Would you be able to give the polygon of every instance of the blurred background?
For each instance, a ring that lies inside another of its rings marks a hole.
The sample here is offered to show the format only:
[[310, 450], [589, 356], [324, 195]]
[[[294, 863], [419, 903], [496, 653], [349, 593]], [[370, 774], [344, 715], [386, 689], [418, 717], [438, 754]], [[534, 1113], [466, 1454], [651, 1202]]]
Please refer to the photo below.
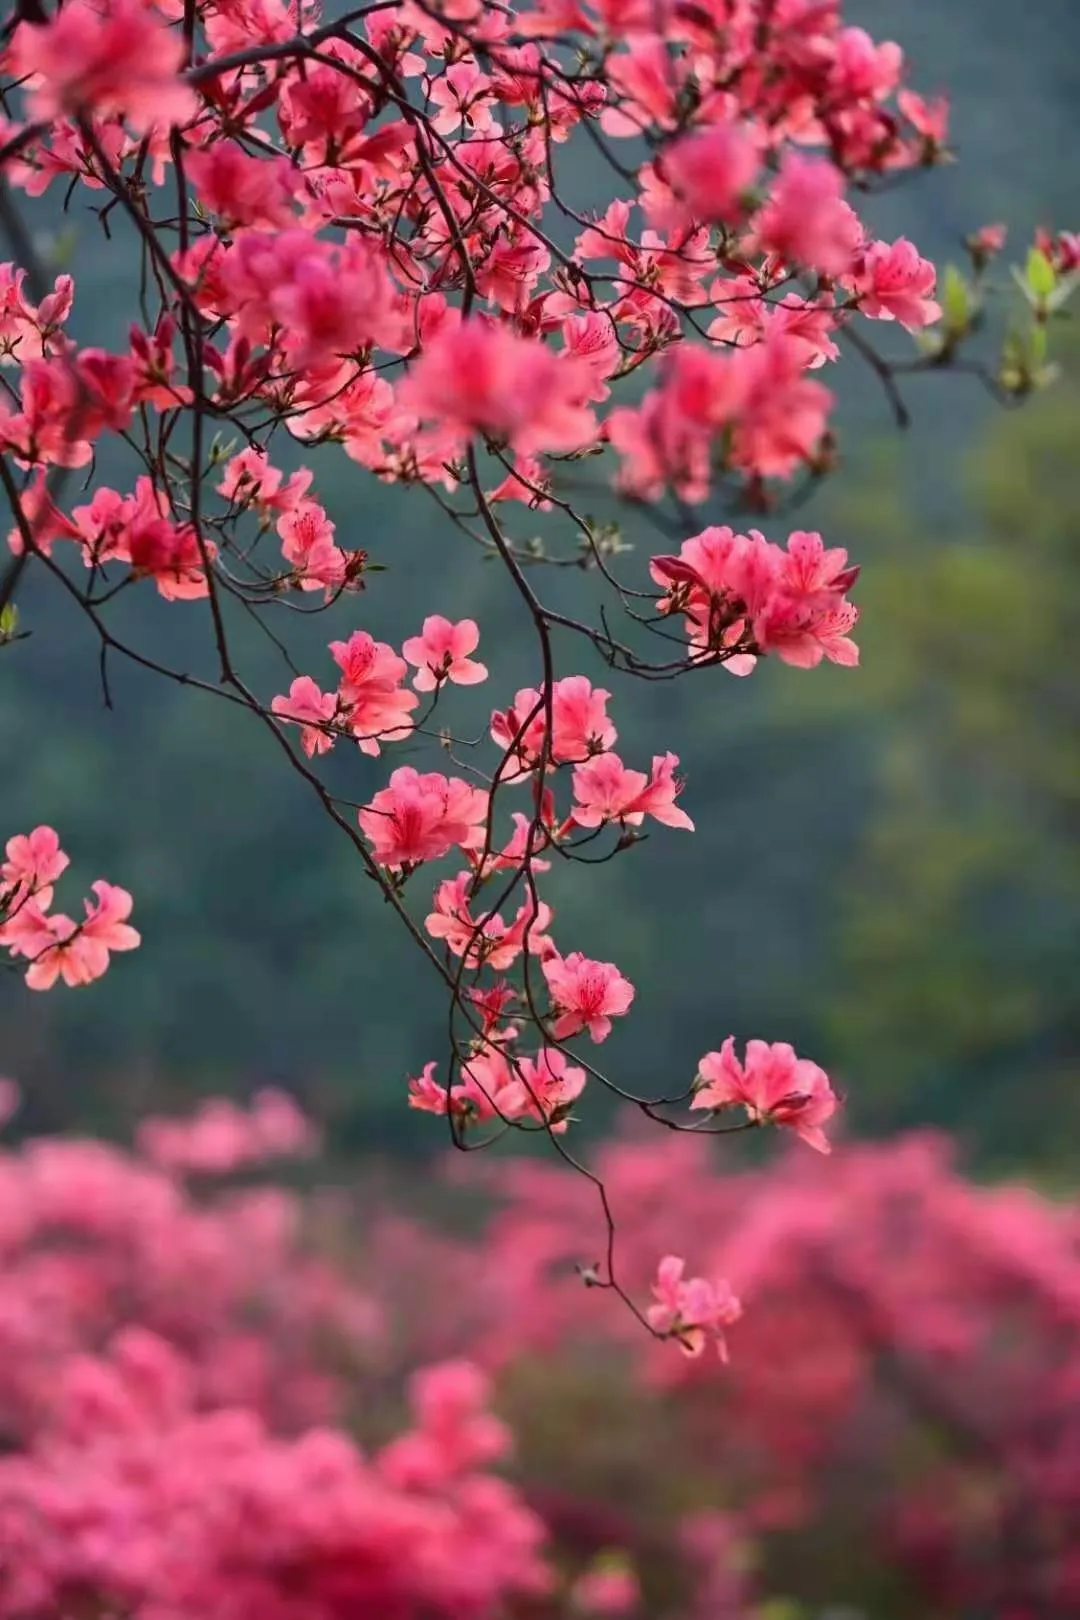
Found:
[[[595, 1149], [623, 1200], [628, 1275], [647, 1290], [649, 1260], [669, 1245], [744, 1280], [748, 1322], [732, 1334], [732, 1378], [658, 1364], [603, 1307], [564, 1288], [574, 1223], [597, 1243], [596, 1213], [554, 1167], [525, 1164], [500, 1186], [446, 1168], [439, 1124], [405, 1107], [405, 1078], [444, 1053], [444, 1009], [343, 840], [337, 840], [262, 731], [220, 704], [116, 670], [111, 711], [103, 708], [92, 639], [63, 603], [27, 589], [19, 605], [31, 638], [4, 654], [0, 682], [4, 829], [52, 823], [86, 879], [102, 873], [133, 891], [144, 945], [88, 993], [29, 997], [15, 976], [0, 977], [0, 1064], [25, 1094], [14, 1136], [71, 1133], [126, 1139], [136, 1119], [281, 1086], [325, 1128], [324, 1167], [300, 1176], [313, 1227], [390, 1323], [350, 1373], [360, 1433], [381, 1439], [407, 1371], [445, 1352], [486, 1362], [519, 1440], [519, 1479], [556, 1537], [567, 1571], [612, 1573], [606, 1601], [617, 1606], [623, 1556], [642, 1579], [646, 1614], [1015, 1619], [1079, 1614], [1080, 1219], [1071, 1200], [1080, 1174], [1080, 681], [1080, 345], [1061, 327], [1062, 382], [1019, 412], [1002, 412], [963, 376], [912, 379], [913, 427], [900, 436], [876, 380], [850, 356], [838, 376], [841, 470], [796, 518], [860, 561], [861, 671], [760, 666], [753, 677], [646, 686], [608, 678], [625, 759], [678, 751], [696, 835], [659, 834], [629, 858], [550, 884], [559, 937], [619, 966], [639, 988], [634, 1014], [604, 1052], [624, 1085], [658, 1095], [728, 1034], [788, 1040], [826, 1067], [847, 1094], [845, 1137], [832, 1166], [715, 1164], [688, 1146], [622, 1137]], [[909, 235], [935, 263], [963, 262], [962, 236], [999, 219], [1021, 245], [1038, 225], [1076, 227], [1080, 17], [1075, 0], [850, 0], [845, 18], [904, 46], [914, 85], [949, 93], [958, 162], [873, 199], [867, 222], [884, 236]], [[316, 486], [345, 546], [364, 546], [388, 571], [302, 630], [299, 663], [317, 674], [329, 640], [361, 626], [398, 642], [432, 612], [477, 618], [492, 681], [454, 710], [462, 731], [481, 726], [493, 701], [536, 677], [517, 607], [496, 571], [463, 554], [421, 492], [386, 489], [337, 453], [316, 454]], [[79, 198], [65, 217], [52, 198], [34, 221], [77, 274], [76, 336], [119, 343], [132, 316], [111, 251]], [[139, 630], [177, 663], [202, 657], [183, 610], [156, 611], [138, 594]], [[242, 653], [250, 685], [268, 697], [284, 687], [272, 645], [248, 636]], [[359, 800], [381, 783], [386, 762], [334, 758], [335, 782]], [[657, 546], [631, 515], [623, 530], [639, 554]], [[574, 200], [587, 206], [600, 181], [583, 163]]]

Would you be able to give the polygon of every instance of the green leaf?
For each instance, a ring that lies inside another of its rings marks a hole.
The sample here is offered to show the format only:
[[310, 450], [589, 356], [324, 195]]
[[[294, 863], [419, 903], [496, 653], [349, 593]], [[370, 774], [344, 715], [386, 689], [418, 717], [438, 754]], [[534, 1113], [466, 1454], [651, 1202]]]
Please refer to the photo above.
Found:
[[8, 602], [0, 611], [0, 640], [10, 640], [17, 632], [19, 620], [18, 609], [14, 603]]
[[973, 311], [973, 302], [969, 285], [955, 264], [948, 264], [944, 272], [942, 288], [942, 308], [945, 325], [950, 333], [961, 334], [968, 329]]
[[1057, 275], [1051, 262], [1040, 249], [1033, 247], [1028, 254], [1025, 276], [1026, 285], [1033, 298], [1040, 302], [1049, 298], [1054, 291], [1057, 283]]

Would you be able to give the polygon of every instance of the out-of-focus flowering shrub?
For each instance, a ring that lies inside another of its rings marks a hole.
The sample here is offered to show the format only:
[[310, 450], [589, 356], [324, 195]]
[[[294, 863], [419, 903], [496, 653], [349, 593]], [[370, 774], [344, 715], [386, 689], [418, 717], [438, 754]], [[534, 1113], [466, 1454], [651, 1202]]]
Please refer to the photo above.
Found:
[[298, 1197], [272, 1188], [223, 1190], [197, 1198], [183, 1177], [193, 1171], [226, 1172], [311, 1145], [310, 1133], [285, 1098], [259, 1097], [250, 1113], [215, 1104], [186, 1125], [154, 1121], [140, 1132], [140, 1157], [95, 1141], [40, 1140], [0, 1155], [0, 1409], [7, 1454], [0, 1458], [0, 1613], [12, 1620], [114, 1615], [140, 1620], [341, 1620], [364, 1614], [409, 1620], [491, 1615], [518, 1597], [542, 1598], [551, 1584], [541, 1520], [492, 1468], [509, 1449], [510, 1434], [488, 1411], [488, 1382], [482, 1371], [462, 1360], [427, 1368], [412, 1379], [408, 1425], [387, 1445], [365, 1454], [342, 1424], [378, 1342], [380, 1315], [373, 1301], [302, 1241], [303, 1208]]
[[[920, 1136], [886, 1146], [842, 1146], [830, 1163], [798, 1149], [766, 1169], [726, 1171], [703, 1139], [623, 1136], [603, 1150], [597, 1167], [618, 1201], [621, 1283], [646, 1311], [704, 1302], [724, 1327], [729, 1363], [650, 1338], [610, 1294], [582, 1287], [582, 1241], [595, 1217], [583, 1178], [526, 1160], [498, 1166], [487, 1190], [496, 1206], [469, 1236], [361, 1208], [358, 1199], [253, 1184], [272, 1160], [312, 1154], [318, 1138], [288, 1099], [268, 1093], [247, 1109], [208, 1103], [190, 1121], [146, 1121], [135, 1153], [97, 1141], [45, 1138], [0, 1153], [0, 1620], [203, 1620], [557, 1620], [616, 1614], [662, 1620], [763, 1620], [775, 1598], [794, 1597], [807, 1617], [841, 1602], [873, 1620], [1065, 1617], [1080, 1601], [1080, 1212], [1019, 1187], [978, 1188], [957, 1172], [942, 1141]], [[697, 1277], [656, 1276], [653, 1256], [683, 1248], [703, 1277], [729, 1277], [744, 1307], [737, 1320]]]
[[[664, 1587], [688, 1546], [728, 1543], [703, 1579], [730, 1581], [747, 1547], [754, 1546], [763, 1587], [809, 1601], [854, 1603], [872, 1617], [1064, 1616], [1080, 1609], [1080, 1210], [1020, 1186], [980, 1188], [957, 1171], [946, 1142], [923, 1134], [882, 1146], [845, 1146], [829, 1164], [797, 1150], [762, 1170], [723, 1168], [704, 1140], [630, 1136], [603, 1149], [594, 1165], [617, 1209], [620, 1282], [633, 1295], [648, 1298], [655, 1253], [692, 1252], [695, 1270], [731, 1279], [744, 1313], [726, 1332], [731, 1360], [689, 1359], [647, 1337], [604, 1292], [583, 1294], [581, 1272], [603, 1252], [604, 1225], [582, 1177], [534, 1161], [493, 1167], [501, 1205], [479, 1245], [458, 1247], [399, 1220], [385, 1224], [378, 1272], [392, 1279], [399, 1317], [413, 1324], [412, 1356], [455, 1343], [446, 1318], [408, 1310], [419, 1279], [453, 1276], [456, 1329], [500, 1378], [522, 1449], [546, 1482], [548, 1516], [594, 1540], [619, 1540], [642, 1564], [650, 1613], [663, 1613]], [[597, 1252], [582, 1253], [582, 1234], [592, 1229]], [[616, 1509], [614, 1519], [596, 1518], [599, 1499]], [[729, 1613], [713, 1598], [701, 1613]]]

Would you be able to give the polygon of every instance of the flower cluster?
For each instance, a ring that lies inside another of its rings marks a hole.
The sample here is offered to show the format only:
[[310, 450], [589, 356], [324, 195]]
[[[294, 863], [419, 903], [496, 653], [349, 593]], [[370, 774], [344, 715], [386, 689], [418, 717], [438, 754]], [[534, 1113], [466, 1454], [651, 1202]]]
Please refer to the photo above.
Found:
[[69, 865], [69, 857], [62, 851], [55, 829], [41, 825], [27, 835], [16, 835], [7, 841], [4, 861], [0, 863], [0, 945], [14, 958], [26, 961], [25, 981], [32, 990], [48, 990], [60, 979], [70, 987], [85, 985], [103, 976], [109, 965], [110, 953], [136, 949], [141, 937], [128, 921], [134, 905], [129, 892], [102, 879], [92, 885], [94, 899], [84, 901], [85, 917], [78, 922], [63, 913], [52, 911], [55, 883]]
[[858, 611], [845, 596], [858, 577], [858, 568], [849, 566], [845, 550], [825, 547], [819, 533], [792, 532], [785, 549], [769, 541], [757, 530], [745, 537], [726, 527], [712, 527], [684, 542], [677, 556], [653, 557], [650, 567], [653, 579], [665, 589], [659, 604], [661, 612], [683, 614], [694, 656], [720, 659], [731, 674], [748, 675], [761, 654], [770, 653], [794, 667], [813, 668], [824, 658], [846, 667], [858, 663], [858, 649], [848, 634], [857, 621]]
[[194, 1404], [189, 1366], [177, 1349], [149, 1333], [129, 1328], [103, 1357], [75, 1356], [65, 1369], [52, 1413], [27, 1453], [0, 1461], [0, 1520], [5, 1548], [0, 1613], [37, 1616], [55, 1612], [74, 1588], [133, 1616], [199, 1614], [218, 1620], [241, 1613], [336, 1620], [368, 1610], [407, 1616], [482, 1617], [511, 1596], [543, 1594], [551, 1580], [540, 1555], [544, 1527], [508, 1486], [487, 1471], [506, 1446], [505, 1434], [484, 1411], [485, 1382], [469, 1365], [429, 1368], [416, 1383], [414, 1426], [368, 1459], [341, 1432], [312, 1430], [296, 1439], [274, 1437], [256, 1412], [242, 1408], [202, 1411]]
[[317, 1133], [289, 1096], [272, 1088], [258, 1092], [247, 1110], [223, 1098], [206, 1102], [189, 1118], [178, 1119], [150, 1116], [141, 1122], [137, 1136], [138, 1149], [146, 1159], [164, 1169], [183, 1174], [226, 1175], [240, 1169], [261, 1165], [279, 1158], [308, 1157], [320, 1146]]

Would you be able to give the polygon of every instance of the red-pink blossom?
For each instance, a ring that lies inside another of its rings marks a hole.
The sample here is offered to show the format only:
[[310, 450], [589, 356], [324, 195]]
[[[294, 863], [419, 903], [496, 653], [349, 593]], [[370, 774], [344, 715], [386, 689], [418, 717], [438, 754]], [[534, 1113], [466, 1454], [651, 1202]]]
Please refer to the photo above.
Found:
[[727, 1361], [728, 1352], [723, 1330], [739, 1319], [743, 1309], [727, 1282], [710, 1283], [701, 1277], [685, 1278], [685, 1260], [670, 1254], [660, 1261], [653, 1290], [655, 1303], [648, 1308], [647, 1320], [654, 1332], [662, 1336], [675, 1338], [686, 1355], [695, 1358], [703, 1352], [708, 1342], [713, 1342], [721, 1359]]
[[556, 1039], [562, 1040], [586, 1030], [594, 1042], [602, 1042], [610, 1034], [612, 1018], [626, 1014], [634, 998], [634, 988], [612, 963], [595, 961], [576, 951], [564, 957], [554, 950], [542, 959], [542, 967], [551, 998], [554, 1015], [553, 1032]]
[[825, 1071], [811, 1061], [798, 1058], [790, 1044], [749, 1040], [744, 1063], [736, 1057], [734, 1037], [727, 1037], [720, 1051], [707, 1053], [698, 1064], [699, 1081], [691, 1107], [718, 1110], [733, 1106], [743, 1106], [753, 1124], [775, 1124], [792, 1128], [799, 1137], [820, 1152], [828, 1154], [830, 1146], [822, 1127], [834, 1114], [838, 1102]]
[[511, 1068], [511, 1079], [507, 1090], [502, 1094], [504, 1111], [510, 1118], [540, 1120], [551, 1133], [562, 1134], [567, 1130], [569, 1110], [584, 1089], [587, 1079], [586, 1070], [572, 1064], [563, 1052], [553, 1047], [543, 1047], [535, 1058], [516, 1056]]
[[666, 825], [693, 831], [693, 821], [674, 802], [683, 784], [673, 775], [679, 759], [673, 754], [654, 757], [651, 776], [626, 768], [615, 753], [601, 753], [576, 766], [573, 775], [574, 803], [572, 813], [574, 822], [580, 827], [593, 828], [616, 820], [628, 826], [641, 826], [646, 814]]
[[933, 157], [944, 149], [948, 138], [949, 118], [949, 103], [944, 97], [926, 98], [907, 88], [899, 91], [897, 100], [901, 113], [914, 127], [923, 140], [928, 154]]
[[758, 137], [745, 126], [734, 122], [722, 122], [681, 136], [664, 148], [657, 162], [658, 172], [673, 194], [677, 206], [658, 211], [655, 203], [650, 211], [652, 222], [661, 227], [695, 221], [733, 226], [745, 215], [748, 196], [760, 169], [761, 147]]
[[447, 855], [452, 848], [481, 849], [489, 804], [485, 793], [462, 780], [437, 773], [421, 773], [405, 765], [394, 771], [386, 788], [377, 791], [367, 807], [359, 811], [359, 825], [370, 841], [376, 859], [386, 867], [410, 866]]
[[149, 1161], [167, 1170], [184, 1174], [223, 1175], [274, 1159], [309, 1156], [318, 1146], [318, 1134], [290, 1097], [272, 1088], [258, 1092], [247, 1110], [224, 1098], [202, 1104], [190, 1118], [176, 1119], [150, 1116], [141, 1123], [136, 1137], [138, 1149]]
[[871, 318], [896, 321], [910, 330], [915, 331], [940, 319], [941, 307], [933, 298], [937, 273], [929, 261], [922, 259], [914, 245], [906, 239], [901, 238], [891, 244], [874, 240], [859, 256], [851, 272], [844, 280], [858, 298], [861, 312]]
[[438, 614], [425, 618], [420, 636], [408, 638], [402, 645], [402, 656], [418, 669], [412, 683], [419, 692], [433, 691], [445, 681], [460, 685], [478, 684], [487, 678], [487, 668], [470, 657], [479, 644], [479, 630], [474, 620], [466, 619], [453, 623]]
[[60, 977], [70, 988], [85, 985], [102, 976], [108, 967], [110, 952], [134, 949], [140, 944], [140, 934], [127, 922], [134, 904], [129, 892], [100, 879], [92, 885], [95, 901], [85, 900], [85, 916], [81, 924], [62, 914], [46, 913], [34, 899], [23, 904], [5, 927], [5, 937], [14, 953], [30, 959], [25, 978], [28, 988], [48, 991]]
[[420, 699], [402, 686], [408, 666], [389, 644], [378, 642], [366, 631], [355, 631], [346, 642], [332, 642], [329, 649], [341, 672], [338, 694], [343, 710], [343, 721], [357, 740], [361, 751], [374, 757], [380, 755], [380, 741], [395, 741], [409, 734], [412, 725], [408, 718]]
[[230, 225], [273, 229], [290, 225], [294, 220], [293, 197], [299, 182], [298, 172], [284, 155], [254, 157], [232, 142], [220, 140], [188, 154], [185, 160], [185, 171], [204, 207]]
[[68, 0], [45, 25], [22, 21], [10, 45], [14, 72], [29, 79], [25, 92], [30, 118], [46, 120], [91, 112], [100, 117], [122, 114], [134, 131], [144, 135], [161, 125], [184, 123], [194, 116], [198, 105], [196, 95], [179, 77], [186, 53], [182, 35], [168, 28], [154, 10], [137, 0]]
[[632, 1568], [623, 1561], [608, 1560], [598, 1562], [575, 1579], [570, 1595], [571, 1606], [576, 1611], [587, 1615], [604, 1616], [617, 1616], [629, 1614], [637, 1608], [641, 1598], [640, 1585]]
[[474, 901], [471, 892], [475, 874], [465, 870], [455, 878], [445, 880], [436, 888], [433, 911], [425, 919], [425, 930], [434, 938], [444, 940], [454, 955], [466, 958], [470, 966], [485, 965], [497, 972], [505, 972], [527, 948], [532, 954], [540, 954], [551, 945], [546, 932], [552, 918], [551, 908], [543, 901], [534, 905], [527, 899], [520, 905], [512, 923], [507, 925], [499, 912], [492, 913], [483, 900]]
[[864, 237], [857, 217], [843, 198], [844, 176], [835, 166], [825, 160], [790, 151], [784, 155], [778, 176], [753, 224], [756, 241], [765, 251], [776, 253], [788, 264], [817, 271], [824, 276], [837, 277], [848, 271]]
[[[552, 722], [549, 763], [555, 765], [581, 761], [612, 747], [617, 739], [617, 732], [607, 713], [608, 691], [595, 687], [585, 676], [566, 676], [555, 681], [550, 694]], [[514, 703], [508, 711], [492, 713], [491, 734], [494, 741], [510, 755], [513, 763], [504, 769], [505, 780], [519, 779], [537, 767], [547, 730], [546, 717], [547, 705], [537, 689], [523, 688], [516, 693]]]
[[557, 355], [540, 341], [519, 338], [507, 328], [477, 317], [441, 331], [424, 350], [397, 391], [399, 403], [415, 411], [421, 419], [435, 422], [449, 444], [460, 449], [477, 431], [508, 442], [515, 451], [527, 455], [540, 451], [579, 450], [596, 436], [596, 419], [580, 402], [588, 396], [591, 381], [588, 367], [573, 357]]
[[271, 711], [282, 719], [301, 725], [300, 742], [307, 757], [328, 752], [334, 745], [335, 735], [330, 726], [337, 716], [338, 700], [335, 694], [322, 692], [312, 677], [300, 675], [292, 681], [288, 695], [276, 695], [271, 702]]
[[0, 865], [0, 905], [10, 913], [26, 898], [32, 896], [43, 910], [48, 910], [53, 898], [53, 885], [70, 864], [69, 858], [60, 847], [59, 836], [53, 828], [42, 824], [27, 834], [15, 835], [8, 840], [5, 849], [6, 858]]

